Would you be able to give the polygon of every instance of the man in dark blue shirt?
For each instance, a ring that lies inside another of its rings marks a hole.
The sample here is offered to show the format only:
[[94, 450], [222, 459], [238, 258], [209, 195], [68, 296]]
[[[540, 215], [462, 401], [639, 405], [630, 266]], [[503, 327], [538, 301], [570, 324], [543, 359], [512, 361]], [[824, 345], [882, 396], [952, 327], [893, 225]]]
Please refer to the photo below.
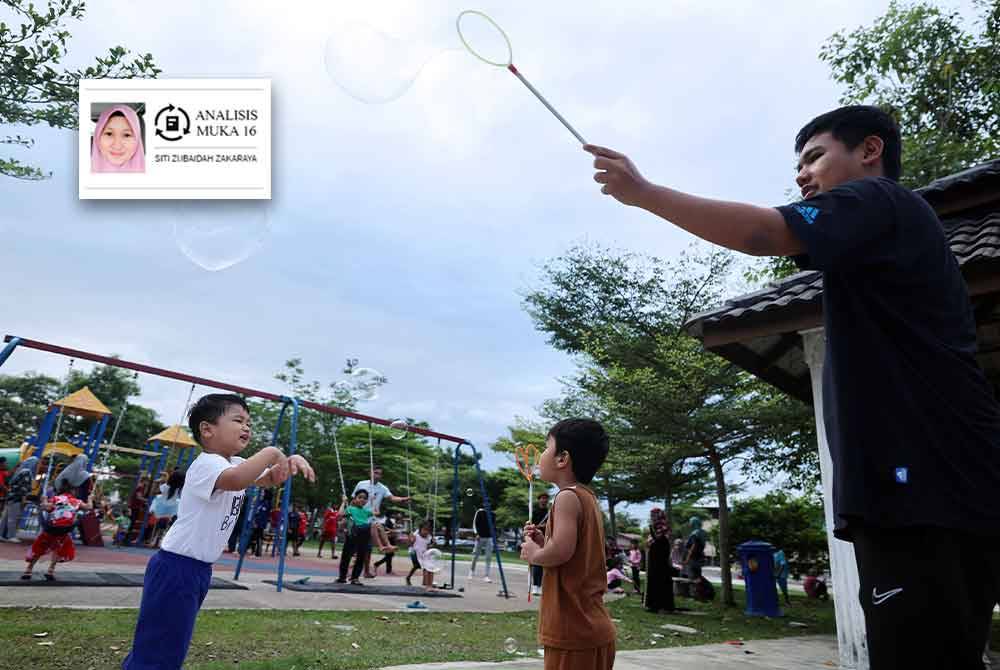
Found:
[[852, 105], [812, 119], [797, 135], [799, 203], [773, 208], [696, 197], [647, 182], [624, 154], [588, 144], [603, 192], [628, 205], [639, 206], [708, 241], [752, 255], [790, 255], [800, 267], [822, 270], [826, 358], [823, 374], [824, 419], [833, 466], [835, 536], [854, 543], [872, 668], [980, 668], [992, 609], [1000, 594], [1000, 507], [993, 498], [1000, 487], [1000, 407], [976, 359], [976, 327], [965, 283], [935, 213], [919, 196], [899, 185], [901, 150], [899, 129], [889, 115], [874, 107]]

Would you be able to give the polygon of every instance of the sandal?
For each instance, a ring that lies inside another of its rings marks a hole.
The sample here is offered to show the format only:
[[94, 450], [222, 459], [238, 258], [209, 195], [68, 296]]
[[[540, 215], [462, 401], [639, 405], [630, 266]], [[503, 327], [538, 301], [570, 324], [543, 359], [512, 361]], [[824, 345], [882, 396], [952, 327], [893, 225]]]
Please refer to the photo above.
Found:
[[53, 573], [49, 572], [45, 572], [43, 576], [46, 581], [55, 581], [55, 577]]
[[23, 580], [31, 580], [32, 578], [32, 573], [30, 572], [25, 572], [20, 575], [20, 579]]

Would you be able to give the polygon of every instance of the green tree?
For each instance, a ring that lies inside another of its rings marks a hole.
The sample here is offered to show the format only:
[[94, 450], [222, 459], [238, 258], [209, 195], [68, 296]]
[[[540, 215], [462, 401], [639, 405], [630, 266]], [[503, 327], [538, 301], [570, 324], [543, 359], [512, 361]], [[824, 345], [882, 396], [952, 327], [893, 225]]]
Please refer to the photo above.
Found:
[[769, 542], [777, 548], [785, 550], [793, 574], [801, 574], [810, 568], [828, 569], [828, 548], [822, 504], [812, 496], [793, 497], [782, 491], [775, 491], [764, 496], [737, 502], [733, 505], [730, 518], [730, 530], [733, 542], [729, 554], [732, 561], [737, 557], [736, 548], [740, 543], [751, 540], [761, 540]]
[[57, 398], [62, 386], [60, 381], [52, 377], [31, 372], [20, 375], [0, 375], [0, 448], [18, 448], [27, 437], [36, 431], [51, 402]]
[[[71, 35], [65, 24], [70, 20], [83, 20], [86, 4], [78, 0], [48, 0], [40, 12], [33, 3], [20, 0], [3, 0], [8, 20], [13, 19], [13, 24], [0, 20], [0, 114], [0, 124], [16, 126], [31, 126], [45, 123], [52, 127], [67, 129], [78, 129], [78, 84], [80, 79], [154, 77], [160, 73], [150, 54], [134, 57], [122, 46], [112, 47], [105, 56], [97, 58], [95, 64], [83, 69], [64, 69], [59, 66], [67, 53], [67, 43]], [[26, 180], [38, 180], [52, 175], [10, 156], [0, 159], [0, 174]], [[19, 135], [0, 137], [0, 144], [31, 147], [34, 140]]]
[[[608, 417], [617, 417], [621, 430], [622, 451], [642, 460], [632, 463], [680, 463], [698, 459], [711, 470], [719, 505], [720, 553], [728, 553], [728, 516], [726, 471], [740, 458], [751, 469], [755, 459], [745, 457], [786, 438], [781, 426], [762, 427], [762, 421], [781, 416], [758, 403], [762, 384], [730, 363], [703, 350], [699, 343], [686, 335], [682, 327], [691, 315], [721, 300], [728, 286], [733, 257], [722, 250], [684, 256], [669, 264], [654, 258], [579, 247], [544, 267], [545, 287], [530, 292], [524, 300], [537, 328], [547, 333], [553, 346], [584, 358], [574, 385], [599, 400]], [[722, 563], [723, 601], [733, 603], [729, 563]], [[809, 413], [807, 406], [790, 399], [802, 413]], [[810, 447], [802, 459], [816, 458], [815, 450]]]
[[[825, 42], [818, 57], [830, 66], [833, 79], [845, 86], [840, 104], [875, 104], [889, 111], [899, 121], [902, 137], [902, 184], [912, 188], [923, 186], [938, 178], [1000, 156], [1000, 0], [975, 0], [974, 5], [979, 12], [972, 32], [966, 29], [959, 11], [944, 11], [930, 2], [903, 3], [892, 0], [887, 11], [870, 25], [836, 33]], [[751, 265], [746, 278], [755, 284], [792, 275], [797, 269], [789, 258], [775, 257]]]
[[912, 187], [924, 186], [935, 178], [959, 171], [1000, 154], [1000, 1], [979, 0], [975, 4], [982, 13], [976, 22], [979, 32], [966, 32], [959, 11], [945, 12], [929, 2], [903, 3], [893, 0], [887, 11], [870, 26], [831, 35], [819, 54], [821, 59], [830, 65], [834, 79], [847, 87], [840, 101], [844, 104], [876, 104], [889, 110], [899, 121], [903, 134], [903, 184]]

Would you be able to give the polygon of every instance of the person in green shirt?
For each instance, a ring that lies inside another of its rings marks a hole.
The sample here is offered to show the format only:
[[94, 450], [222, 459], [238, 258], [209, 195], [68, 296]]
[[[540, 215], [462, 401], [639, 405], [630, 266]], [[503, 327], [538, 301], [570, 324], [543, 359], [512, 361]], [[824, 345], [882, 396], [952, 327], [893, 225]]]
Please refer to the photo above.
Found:
[[368, 492], [364, 489], [358, 489], [350, 501], [344, 496], [340, 509], [341, 517], [346, 519], [345, 542], [343, 546], [337, 583], [346, 583], [348, 570], [352, 556], [356, 556], [350, 580], [352, 585], [362, 585], [360, 577], [370, 550], [372, 510], [365, 508], [368, 501]]

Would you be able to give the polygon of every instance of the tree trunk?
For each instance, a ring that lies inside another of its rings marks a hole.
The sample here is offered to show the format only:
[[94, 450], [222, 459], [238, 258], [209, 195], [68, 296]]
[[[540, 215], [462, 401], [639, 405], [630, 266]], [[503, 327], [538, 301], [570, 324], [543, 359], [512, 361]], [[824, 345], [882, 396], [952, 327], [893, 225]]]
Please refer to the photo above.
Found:
[[609, 496], [608, 498], [609, 518], [609, 537], [616, 542], [618, 537], [615, 514], [615, 508], [617, 501], [613, 498]]
[[668, 477], [663, 494], [664, 502], [664, 507], [663, 507], [671, 537], [673, 537], [673, 531], [671, 519], [673, 489], [672, 484], [672, 477]]
[[729, 553], [729, 525], [727, 495], [723, 467], [720, 456], [713, 445], [709, 444], [706, 447], [706, 456], [712, 466], [715, 480], [719, 509], [719, 541], [718, 554], [720, 561], [722, 584], [722, 600], [725, 605], [735, 606], [735, 602], [733, 594], [731, 569]]

